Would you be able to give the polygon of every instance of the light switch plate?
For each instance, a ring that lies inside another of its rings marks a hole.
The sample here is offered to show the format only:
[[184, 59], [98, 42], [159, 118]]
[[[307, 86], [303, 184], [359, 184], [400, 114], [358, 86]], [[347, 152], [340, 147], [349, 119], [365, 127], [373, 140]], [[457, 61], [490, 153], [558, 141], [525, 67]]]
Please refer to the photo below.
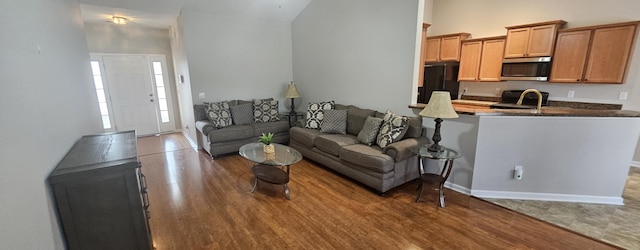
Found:
[[206, 97], [205, 92], [199, 92], [198, 96], [199, 96], [200, 99], [205, 99]]
[[627, 100], [628, 96], [628, 92], [620, 92], [619, 99], [620, 100]]

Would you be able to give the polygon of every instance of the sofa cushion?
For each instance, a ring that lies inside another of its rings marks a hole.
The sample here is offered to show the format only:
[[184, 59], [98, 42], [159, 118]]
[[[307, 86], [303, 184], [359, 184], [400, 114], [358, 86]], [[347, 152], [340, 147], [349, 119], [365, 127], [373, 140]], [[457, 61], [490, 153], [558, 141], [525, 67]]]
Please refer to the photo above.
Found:
[[206, 109], [206, 114], [211, 123], [217, 128], [223, 128], [232, 125], [232, 119], [230, 110], [229, 105], [226, 101], [222, 102], [208, 103]]
[[387, 111], [383, 119], [383, 124], [382, 124], [377, 137], [377, 144], [382, 148], [383, 148], [392, 143], [401, 140], [406, 132], [408, 117], [398, 115], [391, 112], [392, 111]]
[[323, 121], [320, 126], [320, 131], [324, 133], [337, 134], [346, 134], [347, 124], [347, 110], [324, 110], [324, 117]]
[[339, 154], [340, 159], [359, 166], [363, 168], [370, 169], [376, 172], [381, 173], [385, 173], [389, 172], [393, 170], [395, 162], [390, 156], [383, 153], [379, 146], [367, 146], [363, 144], [354, 144], [342, 147]]
[[[235, 141], [243, 139], [251, 138], [255, 136], [253, 126], [249, 125], [234, 125], [214, 130], [209, 133], [208, 136], [211, 143], [225, 142], [230, 141]], [[257, 142], [257, 136], [256, 139]]]
[[320, 128], [320, 124], [322, 123], [324, 115], [324, 109], [334, 109], [334, 105], [335, 105], [334, 101], [330, 101], [326, 102], [308, 103], [307, 118], [305, 128], [318, 129]]
[[335, 156], [339, 156], [340, 151], [343, 146], [357, 144], [358, 142], [357, 138], [353, 135], [333, 134], [321, 134], [316, 137], [314, 143], [315, 147], [322, 151], [330, 154]]
[[310, 129], [299, 127], [292, 127], [289, 131], [290, 136], [291, 140], [310, 148], [315, 146], [314, 142], [317, 136], [321, 134], [320, 130], [314, 129]]
[[357, 137], [358, 141], [366, 145], [370, 146], [375, 142], [380, 128], [383, 121], [383, 119], [371, 116], [369, 116], [365, 121], [364, 125], [360, 132], [359, 132]]
[[279, 121], [263, 123], [253, 123], [253, 127], [255, 132], [254, 135], [256, 136], [256, 140], [257, 140], [257, 136], [259, 136], [263, 133], [267, 134], [270, 133], [276, 134], [284, 132], [287, 132], [289, 129], [289, 124], [287, 120], [281, 120]]
[[[252, 99], [254, 100], [238, 100], [236, 101], [238, 105], [243, 104], [253, 104], [256, 99]], [[264, 99], [258, 99], [261, 100], [266, 101], [270, 101], [274, 99], [272, 98], [266, 98]]]
[[350, 107], [352, 106], [350, 105], [346, 105], [335, 103], [334, 105], [334, 109], [339, 110], [346, 110]]
[[196, 121], [207, 120], [208, 122], [208, 119], [206, 115], [206, 105], [202, 104], [196, 104], [198, 105], [194, 105], [194, 120]]
[[247, 103], [244, 104], [242, 104], [231, 106], [230, 107], [233, 123], [237, 125], [244, 125], [254, 123], [253, 104]]
[[416, 117], [409, 117], [407, 121], [407, 131], [403, 137], [403, 139], [406, 138], [418, 138], [422, 136], [422, 124], [423, 120], [422, 117], [418, 116]]
[[254, 118], [255, 122], [271, 122], [280, 120], [278, 108], [278, 101], [274, 100], [254, 100], [253, 106], [253, 110]]
[[365, 109], [359, 108], [355, 106], [350, 106], [347, 111], [348, 115], [347, 126], [347, 133], [357, 136], [360, 131], [361, 131], [368, 116], [372, 116], [375, 114], [375, 110]]

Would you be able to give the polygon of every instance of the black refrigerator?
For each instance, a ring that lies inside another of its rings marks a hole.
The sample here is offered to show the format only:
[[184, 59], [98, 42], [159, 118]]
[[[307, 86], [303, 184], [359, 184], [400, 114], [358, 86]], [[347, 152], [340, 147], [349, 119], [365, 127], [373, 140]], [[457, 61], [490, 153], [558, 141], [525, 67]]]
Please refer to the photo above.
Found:
[[455, 62], [445, 63], [429, 64], [425, 65], [423, 86], [418, 88], [418, 103], [428, 103], [429, 100], [433, 91], [446, 91], [450, 92], [451, 98], [453, 100], [458, 98], [459, 84], [457, 80], [459, 68], [459, 63]]

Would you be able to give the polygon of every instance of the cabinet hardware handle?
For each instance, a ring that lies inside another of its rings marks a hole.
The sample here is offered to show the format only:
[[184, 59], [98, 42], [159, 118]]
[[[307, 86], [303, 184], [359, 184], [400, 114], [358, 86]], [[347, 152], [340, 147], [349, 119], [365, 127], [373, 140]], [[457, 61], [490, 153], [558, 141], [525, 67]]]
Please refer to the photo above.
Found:
[[145, 191], [142, 192], [143, 198], [142, 196], [143, 200], [143, 206], [146, 211], [149, 208], [150, 204], [149, 205], [148, 193]]
[[146, 190], [147, 188], [147, 184], [146, 177], [141, 171], [140, 173], [140, 178], [139, 178], [141, 183], [142, 189]]

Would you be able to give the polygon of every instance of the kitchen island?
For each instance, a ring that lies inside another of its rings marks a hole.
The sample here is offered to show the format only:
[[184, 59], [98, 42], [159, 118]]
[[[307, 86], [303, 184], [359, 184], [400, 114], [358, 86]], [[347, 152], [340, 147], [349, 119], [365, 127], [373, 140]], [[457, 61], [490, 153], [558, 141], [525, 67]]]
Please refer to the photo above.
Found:
[[[626, 179], [640, 134], [640, 112], [635, 111], [578, 109], [555, 107], [544, 107], [539, 114], [528, 110], [506, 109], [489, 109], [490, 102], [454, 103], [454, 107], [461, 116], [457, 119], [445, 119], [442, 125], [442, 139], [441, 144], [460, 151], [463, 157], [456, 161], [447, 184], [449, 188], [478, 197], [489, 198], [525, 199], [613, 204], [623, 204], [622, 194]], [[523, 166], [523, 177], [520, 181], [512, 177], [516, 166]], [[428, 138], [433, 134], [433, 121], [426, 119], [422, 122], [428, 127]], [[410, 105], [416, 114], [421, 110], [424, 104]], [[437, 163], [429, 161], [428, 165]]]

